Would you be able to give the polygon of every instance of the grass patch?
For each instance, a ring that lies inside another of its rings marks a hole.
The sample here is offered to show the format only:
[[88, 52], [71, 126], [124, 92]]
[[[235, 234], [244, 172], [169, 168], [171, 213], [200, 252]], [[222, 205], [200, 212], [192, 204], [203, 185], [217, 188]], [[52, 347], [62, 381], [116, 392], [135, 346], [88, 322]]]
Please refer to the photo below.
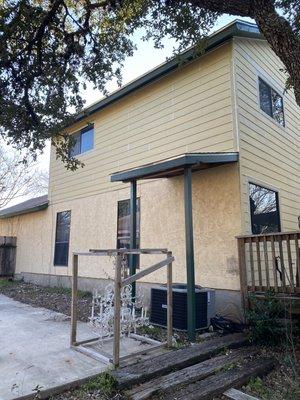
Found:
[[[45, 287], [44, 289], [47, 293], [52, 294], [64, 295], [70, 297], [71, 297], [72, 291], [70, 288], [61, 287], [57, 287], [56, 286], [52, 287]], [[79, 289], [77, 296], [78, 294], [78, 298], [87, 298], [91, 297], [91, 293], [87, 291], [80, 291]]]
[[226, 364], [221, 370], [221, 371], [226, 372], [232, 371], [232, 370], [237, 368], [240, 365], [236, 362], [231, 362], [233, 363]]
[[81, 389], [87, 392], [95, 391], [100, 390], [103, 394], [107, 395], [111, 395], [116, 391], [117, 387], [117, 382], [113, 376], [108, 372], [106, 371], [91, 379], [82, 386]]
[[295, 400], [300, 398], [300, 390], [299, 379], [288, 379], [289, 383], [285, 388], [280, 384], [276, 384], [276, 381], [271, 385], [267, 385], [261, 378], [257, 377], [258, 378], [251, 378], [247, 385], [244, 388], [246, 392], [250, 394], [258, 397], [262, 400]]
[[269, 391], [264, 384], [261, 378], [257, 377], [255, 378], [251, 378], [245, 388], [247, 391], [256, 395], [259, 396], [264, 399], [268, 399], [269, 393], [270, 395]]
[[140, 335], [154, 335], [159, 337], [160, 336], [164, 333], [160, 327], [149, 325], [151, 326], [145, 325], [144, 325], [138, 328], [138, 330]]
[[7, 288], [15, 286], [18, 283], [12, 280], [4, 279], [0, 279], [0, 288]]

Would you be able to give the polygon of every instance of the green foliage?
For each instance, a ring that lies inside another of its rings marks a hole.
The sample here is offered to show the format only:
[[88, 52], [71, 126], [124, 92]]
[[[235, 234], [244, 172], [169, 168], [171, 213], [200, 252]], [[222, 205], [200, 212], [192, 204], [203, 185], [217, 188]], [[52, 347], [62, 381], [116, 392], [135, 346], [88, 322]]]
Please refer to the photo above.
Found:
[[157, 326], [149, 325], [144, 325], [138, 328], [138, 330], [140, 335], [148, 335], [151, 337], [162, 337], [160, 336], [167, 334], [164, 332], [166, 331], [161, 328]]
[[89, 392], [99, 390], [105, 395], [109, 395], [113, 394], [117, 387], [117, 382], [114, 377], [107, 371], [100, 374], [96, 377], [91, 379], [80, 388], [83, 390]]
[[13, 287], [16, 283], [15, 281], [11, 280], [4, 279], [0, 279], [0, 289], [2, 288]]
[[226, 364], [221, 370], [224, 372], [232, 371], [234, 369], [238, 367], [238, 363], [236, 362], [231, 362], [233, 363]]
[[280, 342], [284, 334], [280, 320], [284, 315], [284, 310], [282, 305], [279, 300], [275, 297], [275, 293], [272, 291], [268, 291], [265, 298], [259, 299], [254, 297], [250, 297], [251, 308], [248, 312], [246, 316], [247, 321], [250, 327], [250, 340], [255, 343], [267, 345], [274, 345]]
[[255, 378], [251, 378], [247, 385], [246, 386], [246, 390], [249, 392], [259, 396], [262, 398], [268, 398], [268, 394], [269, 392], [267, 388], [265, 386], [261, 378], [257, 377]]

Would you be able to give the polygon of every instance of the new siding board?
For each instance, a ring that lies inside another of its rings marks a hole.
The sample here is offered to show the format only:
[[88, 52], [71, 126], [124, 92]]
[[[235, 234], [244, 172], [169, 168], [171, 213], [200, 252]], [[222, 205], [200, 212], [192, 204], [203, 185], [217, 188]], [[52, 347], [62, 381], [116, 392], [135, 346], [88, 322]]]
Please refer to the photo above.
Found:
[[115, 190], [121, 186], [109, 182], [109, 175], [116, 171], [130, 168], [167, 158], [191, 151], [208, 151], [212, 152], [223, 151], [235, 151], [232, 115], [231, 74], [232, 43], [227, 43], [200, 58], [153, 83], [129, 95], [125, 98], [92, 115], [72, 128], [73, 132], [82, 127], [88, 122], [94, 123], [95, 135], [95, 146], [93, 150], [79, 157], [86, 166], [74, 172], [67, 171], [63, 165], [55, 156], [55, 151], [52, 150], [50, 172], [51, 176], [50, 191], [50, 202], [54, 203]]
[[[254, 181], [278, 190], [281, 216], [282, 231], [294, 230], [298, 228], [297, 219], [300, 212], [300, 160], [299, 156], [300, 144], [300, 134], [299, 130], [300, 110], [295, 101], [292, 91], [284, 92], [286, 77], [282, 71], [283, 65], [265, 41], [235, 38], [233, 51], [236, 75], [235, 76], [238, 116], [239, 124], [241, 188], [244, 231], [249, 233], [251, 229], [248, 194], [248, 181]], [[257, 83], [259, 75], [283, 95], [285, 119], [286, 123], [285, 127], [280, 126], [260, 109]]]

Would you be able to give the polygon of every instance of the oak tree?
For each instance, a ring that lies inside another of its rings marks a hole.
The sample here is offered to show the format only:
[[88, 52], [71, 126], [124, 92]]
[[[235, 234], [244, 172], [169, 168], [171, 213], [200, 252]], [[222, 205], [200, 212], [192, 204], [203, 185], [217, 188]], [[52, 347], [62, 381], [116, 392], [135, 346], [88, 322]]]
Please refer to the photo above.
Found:
[[57, 154], [65, 163], [67, 168], [76, 169], [80, 164], [69, 152], [72, 141], [64, 132], [64, 128], [74, 120], [74, 114], [83, 108], [84, 102], [81, 94], [88, 81], [104, 93], [107, 81], [113, 79], [121, 83], [121, 71], [125, 59], [133, 54], [135, 47], [133, 35], [138, 30], [144, 31], [144, 40], [153, 39], [155, 47], [160, 47], [165, 37], [175, 39], [178, 51], [192, 45], [198, 45], [209, 32], [219, 16], [225, 13], [239, 17], [251, 17], [256, 23], [271, 47], [284, 64], [288, 77], [287, 87], [294, 89], [296, 100], [300, 106], [300, 0], [115, 0], [0, 0], [0, 135], [9, 143], [19, 149], [26, 148], [33, 156], [44, 148], [46, 140], [55, 137], [54, 143], [57, 148]]

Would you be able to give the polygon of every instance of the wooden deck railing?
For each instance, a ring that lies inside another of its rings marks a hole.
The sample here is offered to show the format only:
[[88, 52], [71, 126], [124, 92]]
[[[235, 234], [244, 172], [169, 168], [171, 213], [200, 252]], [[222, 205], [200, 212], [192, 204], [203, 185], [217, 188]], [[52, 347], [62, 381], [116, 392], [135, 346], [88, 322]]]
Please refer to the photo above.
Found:
[[256, 235], [247, 235], [237, 237], [238, 242], [239, 264], [240, 268], [241, 288], [244, 296], [251, 292], [265, 292], [271, 289], [278, 293], [291, 294], [300, 293], [300, 252], [299, 248], [300, 242], [300, 230], [293, 232], [287, 232]]

